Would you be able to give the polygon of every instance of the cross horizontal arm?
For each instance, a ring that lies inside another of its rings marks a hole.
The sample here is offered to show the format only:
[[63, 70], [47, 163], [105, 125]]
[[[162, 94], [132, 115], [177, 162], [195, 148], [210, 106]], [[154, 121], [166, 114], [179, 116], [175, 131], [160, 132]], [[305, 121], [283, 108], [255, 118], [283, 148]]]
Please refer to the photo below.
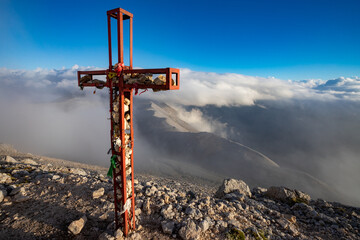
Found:
[[[81, 88], [86, 87], [93, 87], [102, 88], [106, 86], [108, 87], [108, 81], [104, 81], [96, 79], [94, 79], [93, 75], [103, 75], [107, 76], [109, 71], [107, 70], [95, 70], [91, 71], [79, 71], [77, 72], [78, 76], [78, 84]], [[81, 76], [84, 75], [86, 76]]]
[[[110, 87], [111, 85], [110, 81], [118, 85], [120, 89], [133, 89], [131, 88], [140, 89], [167, 90], [178, 90], [180, 86], [180, 73], [179, 69], [173, 68], [142, 69], [129, 69], [127, 68], [123, 70], [120, 75], [117, 73], [112, 71], [106, 70], [82, 71], [78, 71], [78, 84], [81, 88], [86, 87], [98, 87], [96, 88]], [[95, 78], [96, 75], [104, 75], [106, 78], [106, 82]]]
[[122, 76], [123, 78], [123, 88], [151, 89], [158, 90], [178, 90], [180, 86], [179, 85], [180, 73], [179, 69], [173, 68], [160, 68], [156, 69], [139, 69], [123, 70]]

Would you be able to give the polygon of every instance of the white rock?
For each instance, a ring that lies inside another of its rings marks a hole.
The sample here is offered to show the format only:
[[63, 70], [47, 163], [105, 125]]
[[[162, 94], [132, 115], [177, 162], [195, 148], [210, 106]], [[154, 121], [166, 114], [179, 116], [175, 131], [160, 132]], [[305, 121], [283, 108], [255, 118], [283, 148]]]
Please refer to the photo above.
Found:
[[52, 178], [52, 180], [56, 180], [62, 178], [58, 175], [53, 175]]
[[210, 222], [206, 219], [202, 221], [201, 221], [199, 225], [200, 229], [203, 231], [204, 231], [208, 230], [210, 226]]
[[68, 226], [68, 230], [75, 235], [79, 234], [83, 228], [87, 220], [86, 216], [84, 216], [79, 219], [74, 221]]
[[38, 163], [31, 159], [25, 159], [21, 161], [22, 163], [32, 165], [38, 165]]
[[4, 160], [4, 162], [11, 163], [17, 163], [19, 162], [10, 156], [6, 156]]
[[13, 182], [12, 181], [11, 177], [7, 174], [5, 173], [0, 173], [0, 184], [9, 183]]
[[124, 118], [125, 130], [130, 130], [130, 126], [129, 122], [125, 119]]
[[104, 195], [105, 191], [105, 189], [103, 188], [99, 188], [99, 189], [94, 191], [92, 194], [93, 199], [95, 199], [99, 198]]
[[243, 181], [242, 180], [230, 179], [225, 179], [223, 183], [219, 188], [215, 195], [215, 197], [221, 198], [225, 195], [232, 192], [238, 192], [247, 196], [250, 197], [252, 196], [249, 186]]
[[70, 173], [79, 175], [83, 176], [87, 176], [87, 175], [86, 171], [80, 168], [70, 168]]
[[179, 230], [179, 234], [182, 239], [187, 240], [195, 240], [200, 239], [200, 230], [193, 221], [188, 221], [190, 222], [187, 222], [185, 226], [184, 226]]
[[121, 229], [117, 229], [115, 232], [115, 240], [123, 240], [124, 239], [123, 235], [123, 231], [122, 233]]
[[[124, 98], [124, 105], [128, 106], [128, 104], [129, 106], [131, 102], [130, 101], [128, 98]], [[125, 110], [125, 112], [126, 112], [126, 111]]]

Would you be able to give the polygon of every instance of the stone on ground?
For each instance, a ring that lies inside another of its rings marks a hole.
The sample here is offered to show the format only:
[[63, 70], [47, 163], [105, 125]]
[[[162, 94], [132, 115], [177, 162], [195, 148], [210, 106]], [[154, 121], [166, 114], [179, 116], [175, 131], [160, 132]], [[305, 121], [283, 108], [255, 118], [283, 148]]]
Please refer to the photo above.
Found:
[[38, 165], [38, 163], [31, 159], [25, 159], [21, 161], [22, 163], [32, 165]]
[[200, 235], [199, 237], [200, 232], [201, 232], [199, 228], [195, 223], [194, 221], [188, 221], [185, 226], [184, 226], [179, 230], [179, 234], [182, 239], [187, 240], [195, 240], [200, 239]]
[[277, 187], [271, 186], [267, 191], [265, 195], [270, 198], [274, 200], [278, 200], [284, 202], [301, 202], [308, 203], [311, 199], [311, 197], [307, 194], [297, 190], [293, 190], [283, 187]]
[[99, 198], [104, 195], [105, 191], [105, 189], [103, 188], [99, 188], [99, 189], [94, 191], [92, 194], [93, 199], [95, 199]]
[[243, 194], [249, 197], [253, 196], [252, 195], [249, 187], [245, 182], [241, 180], [231, 179], [225, 179], [223, 183], [219, 188], [215, 195], [215, 197], [221, 198], [225, 196], [226, 194], [234, 192], [239, 192], [237, 193]]
[[5, 173], [0, 173], [0, 184], [9, 183], [13, 182], [12, 181], [11, 177], [7, 174]]
[[11, 163], [17, 163], [19, 162], [10, 156], [6, 156], [4, 160], [4, 162]]
[[79, 219], [74, 221], [68, 226], [68, 230], [75, 235], [79, 234], [83, 228], [87, 220], [86, 216], [84, 216]]

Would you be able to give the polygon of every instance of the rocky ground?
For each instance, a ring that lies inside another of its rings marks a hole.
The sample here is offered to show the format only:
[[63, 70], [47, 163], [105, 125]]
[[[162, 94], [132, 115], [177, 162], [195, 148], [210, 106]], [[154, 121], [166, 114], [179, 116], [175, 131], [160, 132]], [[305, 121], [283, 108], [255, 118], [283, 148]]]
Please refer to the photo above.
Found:
[[[326, 239], [360, 239], [360, 209], [322, 200], [312, 200], [309, 195], [296, 190], [291, 190], [283, 187], [257, 188], [251, 190], [242, 180], [225, 180], [218, 190], [208, 186], [202, 186], [179, 179], [162, 178], [154, 176], [137, 174], [135, 185], [137, 230], [125, 239]], [[20, 153], [8, 145], [0, 144], [0, 239], [123, 239], [121, 231], [114, 231], [114, 223], [112, 183], [105, 175], [106, 169], [77, 163]]]

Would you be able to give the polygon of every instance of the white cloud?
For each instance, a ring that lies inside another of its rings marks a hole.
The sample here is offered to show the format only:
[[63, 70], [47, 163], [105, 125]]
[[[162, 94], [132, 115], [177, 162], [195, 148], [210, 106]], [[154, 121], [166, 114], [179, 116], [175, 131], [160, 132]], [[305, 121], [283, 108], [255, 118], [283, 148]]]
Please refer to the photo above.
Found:
[[314, 88], [325, 81], [316, 81], [312, 80], [308, 82], [286, 81], [278, 79], [272, 77], [268, 78], [256, 77], [229, 73], [223, 74], [200, 72], [195, 72], [188, 69], [181, 69], [180, 91], [161, 92], [157, 94], [142, 96], [146, 97], [179, 104], [188, 105], [203, 106], [207, 105], [226, 106], [254, 105], [257, 101], [266, 100], [277, 100], [300, 99], [306, 98], [309, 99], [321, 99], [326, 100], [335, 98], [336, 96], [330, 92], [326, 91], [320, 91]]
[[[181, 69], [180, 91], [167, 91], [155, 93], [145, 93], [138, 97], [158, 100], [179, 105], [205, 106], [206, 105], [229, 106], [254, 105], [257, 101], [268, 100], [314, 99], [321, 100], [325, 100], [348, 99], [356, 101], [360, 101], [360, 81], [359, 77], [349, 78], [342, 77], [334, 80], [323, 81], [325, 80], [286, 81], [274, 78], [275, 77], [264, 78], [231, 73], [222, 74], [207, 72], [197, 72], [186, 69]], [[93, 67], [81, 67], [75, 65], [69, 69], [44, 69], [38, 68], [34, 70], [16, 70], [4, 68], [0, 68], [0, 81], [3, 92], [13, 92], [20, 91], [24, 94], [31, 92], [31, 96], [47, 96], [51, 99], [62, 97], [79, 96], [84, 94], [77, 86], [77, 70], [100, 69]]]

